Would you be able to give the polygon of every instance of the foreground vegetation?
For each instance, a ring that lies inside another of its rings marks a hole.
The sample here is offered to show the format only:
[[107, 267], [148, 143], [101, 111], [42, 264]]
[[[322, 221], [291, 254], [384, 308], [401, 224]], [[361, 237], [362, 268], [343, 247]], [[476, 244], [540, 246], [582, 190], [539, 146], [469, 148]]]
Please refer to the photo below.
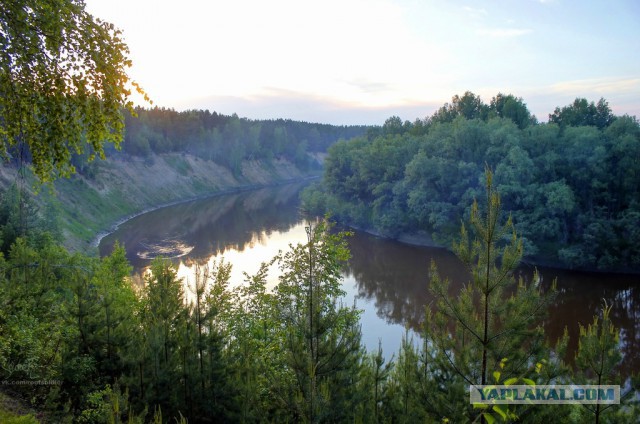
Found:
[[307, 191], [304, 197], [306, 205], [316, 213], [331, 213], [335, 219], [393, 237], [423, 231], [439, 245], [449, 246], [455, 237], [459, 221], [469, 217], [472, 200], [482, 194], [482, 171], [487, 163], [495, 172], [495, 186], [500, 191], [505, 209], [509, 210], [526, 247], [526, 254], [536, 259], [575, 268], [628, 271], [640, 271], [640, 190], [640, 175], [636, 161], [640, 154], [640, 124], [634, 116], [614, 116], [602, 98], [596, 105], [581, 98], [549, 115], [549, 123], [539, 124], [530, 114], [522, 100], [513, 96], [499, 94], [487, 105], [476, 95], [468, 92], [444, 106], [427, 119], [404, 123], [397, 117], [388, 119], [382, 128], [372, 130], [365, 136], [335, 144], [329, 150], [322, 183]]
[[[440, 301], [426, 313], [424, 330], [417, 340], [408, 333], [398, 353], [390, 357], [381, 351], [367, 352], [361, 341], [358, 310], [342, 303], [341, 270], [349, 256], [344, 233], [335, 234], [325, 221], [308, 222], [307, 242], [289, 247], [235, 289], [229, 289], [231, 264], [221, 261], [211, 269], [198, 269], [195, 281], [185, 285], [170, 262], [159, 258], [152, 263], [143, 288], [131, 286], [130, 271], [123, 248], [117, 245], [110, 256], [100, 259], [70, 253], [57, 245], [43, 228], [45, 220], [32, 221], [26, 233], [16, 210], [0, 223], [7, 242], [0, 264], [0, 379], [4, 381], [2, 391], [24, 399], [42, 411], [47, 422], [109, 423], [124, 422], [468, 422], [483, 420], [542, 422], [561, 417], [564, 422], [624, 422], [638, 412], [634, 404], [598, 409], [572, 405], [479, 409], [468, 403], [468, 385], [517, 379], [542, 384], [572, 382], [625, 385], [615, 368], [620, 362], [617, 331], [611, 327], [606, 304], [599, 319], [581, 332], [575, 372], [564, 363], [565, 338], [552, 348], [545, 344], [540, 324], [553, 293], [514, 279], [513, 272], [524, 250], [510, 219], [505, 221], [490, 171], [487, 178], [485, 201], [473, 204], [469, 227], [464, 227], [455, 250], [473, 277], [461, 292], [452, 296], [433, 263], [429, 287]], [[279, 282], [272, 291], [266, 289], [267, 272], [272, 265], [279, 267]]]

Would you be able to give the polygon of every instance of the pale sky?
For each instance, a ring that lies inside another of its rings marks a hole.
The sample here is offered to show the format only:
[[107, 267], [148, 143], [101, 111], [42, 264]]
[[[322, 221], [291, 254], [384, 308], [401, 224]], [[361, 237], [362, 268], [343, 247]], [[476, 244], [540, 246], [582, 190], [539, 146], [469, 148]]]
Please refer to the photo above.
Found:
[[498, 92], [520, 96], [540, 121], [546, 121], [555, 107], [569, 105], [578, 96], [595, 102], [603, 96], [616, 114], [640, 115], [640, 1], [636, 0], [447, 0], [322, 0], [85, 0], [89, 12], [122, 28], [134, 64], [128, 74], [145, 88], [155, 105], [180, 109], [204, 109], [256, 119], [282, 118], [336, 124], [381, 124], [393, 114], [410, 121], [430, 115], [440, 106], [468, 90], [478, 94], [487, 104]]

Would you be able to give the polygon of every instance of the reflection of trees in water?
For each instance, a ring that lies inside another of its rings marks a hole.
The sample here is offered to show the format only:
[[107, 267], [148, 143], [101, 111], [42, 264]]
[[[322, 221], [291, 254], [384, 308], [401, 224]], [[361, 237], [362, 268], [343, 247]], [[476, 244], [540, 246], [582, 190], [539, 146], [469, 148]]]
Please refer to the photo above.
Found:
[[611, 318], [613, 323], [621, 332], [621, 348], [623, 355], [623, 361], [620, 372], [624, 375], [630, 375], [631, 371], [640, 371], [640, 285], [640, 276], [615, 274], [576, 272], [552, 269], [542, 269], [545, 276], [545, 281], [551, 281], [556, 275], [557, 279], [558, 297], [549, 310], [549, 317], [543, 326], [549, 340], [554, 341], [561, 336], [566, 325], [570, 335], [569, 348], [569, 362], [573, 362], [573, 352], [577, 349], [579, 332], [578, 323], [586, 326], [591, 323], [594, 315], [601, 309], [603, 300], [612, 305]]
[[443, 275], [451, 278], [453, 288], [460, 288], [457, 284], [466, 274], [453, 254], [443, 249], [428, 249], [399, 243], [362, 233], [357, 233], [349, 240], [352, 252], [348, 270], [356, 279], [359, 296], [369, 299], [375, 299], [378, 315], [391, 323], [407, 324], [418, 332], [424, 317], [424, 306], [434, 301], [428, 289], [430, 261], [435, 259]]
[[171, 206], [150, 212], [123, 223], [116, 232], [104, 238], [100, 246], [100, 253], [105, 254], [111, 250], [116, 239], [125, 244], [128, 259], [137, 270], [148, 265], [149, 261], [141, 259], [137, 253], [146, 246], [167, 244], [172, 239], [193, 247], [187, 258], [193, 260], [201, 259], [205, 261], [211, 256], [223, 253], [228, 249], [235, 249], [241, 251], [246, 247], [265, 242], [263, 233], [268, 236], [273, 232], [287, 231], [298, 222], [298, 193], [305, 184], [292, 184], [283, 186], [267, 188], [229, 195], [224, 195]]
[[[428, 289], [428, 271], [431, 260], [435, 260], [440, 273], [451, 281], [452, 294], [458, 292], [462, 284], [469, 280], [468, 275], [454, 255], [443, 249], [433, 249], [406, 245], [357, 232], [350, 240], [352, 255], [348, 271], [356, 280], [359, 296], [374, 300], [379, 315], [390, 323], [406, 325], [419, 332], [424, 316], [425, 306], [434, 300]], [[542, 290], [548, 290], [556, 277], [558, 294], [543, 325], [548, 339], [553, 345], [567, 327], [571, 336], [567, 359], [571, 362], [578, 343], [578, 323], [588, 325], [601, 307], [603, 298], [613, 305], [611, 315], [613, 323], [621, 330], [621, 347], [625, 358], [620, 371], [627, 376], [633, 370], [640, 371], [640, 277], [611, 274], [596, 274], [541, 268]], [[518, 276], [529, 282], [534, 274], [534, 267], [524, 266], [518, 270]]]

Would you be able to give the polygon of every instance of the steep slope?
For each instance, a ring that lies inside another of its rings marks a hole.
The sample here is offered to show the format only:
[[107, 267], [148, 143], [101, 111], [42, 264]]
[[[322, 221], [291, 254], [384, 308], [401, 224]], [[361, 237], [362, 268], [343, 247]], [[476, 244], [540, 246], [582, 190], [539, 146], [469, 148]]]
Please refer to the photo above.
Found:
[[[275, 184], [312, 177], [312, 173], [302, 171], [290, 162], [282, 159], [275, 159], [271, 161], [242, 161], [241, 173], [235, 174], [228, 169], [212, 161], [203, 160], [188, 154], [169, 153], [143, 158], [109, 159], [91, 164], [91, 171], [56, 181], [53, 187], [35, 187], [32, 178], [26, 177], [27, 184], [35, 188], [38, 200], [41, 204], [52, 197], [47, 195], [50, 190], [55, 194], [54, 201], [58, 213], [66, 247], [75, 250], [93, 249], [98, 235], [109, 231], [117, 223], [133, 215], [168, 204], [221, 193]], [[16, 170], [4, 164], [0, 172], [0, 183], [4, 188], [16, 181]]]

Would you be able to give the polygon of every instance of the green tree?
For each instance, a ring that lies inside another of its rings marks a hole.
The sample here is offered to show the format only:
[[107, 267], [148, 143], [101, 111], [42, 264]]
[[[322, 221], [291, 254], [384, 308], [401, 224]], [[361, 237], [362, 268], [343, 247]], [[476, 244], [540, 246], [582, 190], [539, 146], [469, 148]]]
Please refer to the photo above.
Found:
[[203, 364], [203, 375], [205, 379], [204, 389], [199, 400], [205, 403], [201, 409], [206, 414], [202, 416], [215, 417], [220, 420], [224, 420], [234, 416], [238, 409], [235, 399], [237, 395], [236, 385], [231, 381], [233, 353], [224, 348], [233, 336], [231, 329], [234, 324], [234, 304], [237, 300], [229, 290], [230, 276], [232, 267], [230, 263], [220, 261], [210, 270], [205, 271], [201, 279], [208, 284], [208, 290], [204, 298], [205, 308], [200, 323], [203, 324], [204, 333], [202, 338], [204, 359]]
[[384, 418], [392, 422], [406, 423], [423, 422], [427, 422], [425, 398], [422, 394], [419, 379], [419, 352], [415, 345], [414, 340], [407, 330], [402, 340], [397, 359], [394, 364], [389, 380], [387, 388], [388, 394], [388, 401], [384, 413]]
[[500, 93], [492, 99], [489, 106], [489, 116], [495, 115], [496, 116], [510, 119], [521, 129], [525, 128], [531, 123], [533, 118], [522, 98], [518, 98], [510, 94], [506, 95]]
[[32, 246], [42, 247], [47, 243], [47, 239], [59, 235], [56, 211], [50, 201], [44, 210], [49, 216], [45, 217], [34, 197], [26, 190], [19, 188], [17, 184], [13, 184], [0, 193], [0, 251], [7, 255], [17, 238], [21, 237]]
[[[604, 385], [619, 385], [624, 389], [624, 382], [617, 371], [622, 359], [620, 348], [619, 330], [614, 327], [610, 315], [612, 306], [608, 306], [605, 300], [600, 312], [593, 317], [593, 322], [587, 326], [579, 325], [578, 350], [575, 355], [576, 375], [578, 382], [583, 384]], [[603, 405], [599, 404], [592, 405], [583, 404], [579, 414], [582, 422], [592, 421], [597, 424], [603, 422], [631, 422], [634, 413], [637, 413], [636, 405], [628, 404], [623, 407], [616, 404]], [[633, 396], [633, 391], [627, 394]]]
[[[11, 248], [6, 260], [0, 255], [0, 376], [4, 379], [18, 380], [61, 379], [62, 374], [60, 365], [65, 343], [72, 330], [65, 319], [68, 306], [67, 292], [61, 283], [68, 280], [75, 271], [71, 266], [72, 260], [66, 251], [50, 242], [45, 246], [37, 249], [29, 246], [23, 238], [18, 238]], [[24, 388], [27, 399], [36, 404], [42, 402], [52, 388], [46, 387], [29, 386]]]
[[363, 392], [365, 401], [359, 405], [360, 414], [365, 422], [379, 423], [384, 422], [386, 405], [392, 400], [389, 394], [389, 384], [394, 365], [393, 357], [387, 361], [383, 354], [381, 339], [377, 350], [368, 354], [364, 361], [361, 382], [361, 386], [354, 389]]
[[146, 354], [144, 371], [147, 376], [146, 402], [150, 405], [159, 406], [169, 416], [178, 416], [178, 388], [175, 383], [182, 378], [180, 365], [179, 346], [180, 335], [184, 329], [183, 325], [185, 318], [184, 297], [182, 282], [177, 276], [176, 270], [169, 260], [160, 258], [154, 260], [151, 265], [151, 273], [146, 279], [146, 286], [142, 304], [142, 319], [145, 347], [142, 351]]
[[585, 98], [576, 98], [572, 104], [561, 108], [557, 107], [552, 114], [549, 115], [549, 122], [556, 123], [562, 127], [571, 126], [593, 126], [602, 129], [610, 125], [616, 119], [606, 101], [602, 97], [598, 102], [596, 106], [593, 101], [589, 103]]
[[466, 91], [463, 96], [455, 95], [452, 99], [452, 104], [447, 103], [435, 112], [430, 119], [433, 122], [439, 122], [441, 123], [452, 122], [456, 117], [461, 116], [466, 119], [487, 119], [488, 109], [487, 105], [483, 103], [480, 97], [469, 91]]
[[[469, 272], [470, 279], [457, 296], [450, 295], [448, 281], [440, 278], [434, 263], [431, 269], [431, 289], [437, 300], [435, 312], [427, 314], [426, 342], [425, 346], [433, 360], [426, 372], [432, 375], [434, 388], [431, 405], [438, 419], [446, 417], [455, 421], [475, 419], [481, 413], [474, 411], [461, 395], [469, 385], [484, 385], [492, 383], [491, 372], [500, 369], [502, 378], [525, 377], [533, 379], [538, 377], [530, 365], [547, 359], [549, 352], [545, 345], [543, 332], [540, 324], [551, 296], [543, 294], [537, 284], [537, 274], [533, 278], [533, 282], [528, 284], [521, 278], [517, 282], [515, 272], [523, 253], [522, 240], [518, 238], [510, 218], [502, 225], [500, 197], [493, 187], [493, 173], [486, 169], [486, 212], [481, 214], [477, 201], [472, 206], [470, 221], [475, 238], [470, 240], [465, 225], [462, 226], [460, 243], [454, 243], [454, 251]], [[443, 385], [442, 375], [447, 376], [447, 382]]]
[[308, 423], [352, 420], [355, 409], [354, 393], [347, 388], [355, 382], [362, 353], [359, 323], [359, 313], [356, 309], [337, 304], [338, 300], [344, 293], [340, 286], [342, 264], [348, 259], [349, 254], [343, 234], [332, 234], [326, 221], [314, 225], [310, 223], [307, 227], [307, 243], [293, 246], [278, 259], [282, 272], [276, 292], [286, 354], [284, 366], [292, 371], [291, 412]]
[[398, 135], [404, 133], [403, 123], [401, 119], [397, 116], [392, 116], [386, 120], [382, 128], [382, 134], [386, 136], [393, 135]]
[[284, 362], [284, 353], [281, 347], [283, 338], [277, 312], [275, 294], [268, 291], [266, 287], [269, 268], [276, 260], [263, 264], [255, 275], [245, 275], [245, 284], [237, 288], [235, 315], [229, 320], [233, 328], [233, 343], [229, 354], [233, 360], [233, 372], [240, 384], [239, 390], [240, 422], [256, 422], [262, 420], [269, 422], [281, 421], [291, 412], [282, 408], [288, 401], [285, 388], [287, 381], [285, 368], [281, 366]]
[[3, 155], [22, 155], [22, 145], [28, 149], [35, 173], [41, 181], [48, 181], [59, 175], [68, 175], [75, 171], [71, 161], [73, 153], [89, 152], [89, 157], [104, 156], [104, 143], [119, 144], [122, 139], [123, 125], [122, 108], [133, 111], [130, 97], [132, 88], [144, 94], [137, 84], [129, 79], [126, 72], [131, 63], [128, 57], [129, 50], [121, 37], [121, 32], [112, 25], [88, 14], [81, 0], [28, 0], [24, 1], [4, 0], [0, 2], [0, 128]]

